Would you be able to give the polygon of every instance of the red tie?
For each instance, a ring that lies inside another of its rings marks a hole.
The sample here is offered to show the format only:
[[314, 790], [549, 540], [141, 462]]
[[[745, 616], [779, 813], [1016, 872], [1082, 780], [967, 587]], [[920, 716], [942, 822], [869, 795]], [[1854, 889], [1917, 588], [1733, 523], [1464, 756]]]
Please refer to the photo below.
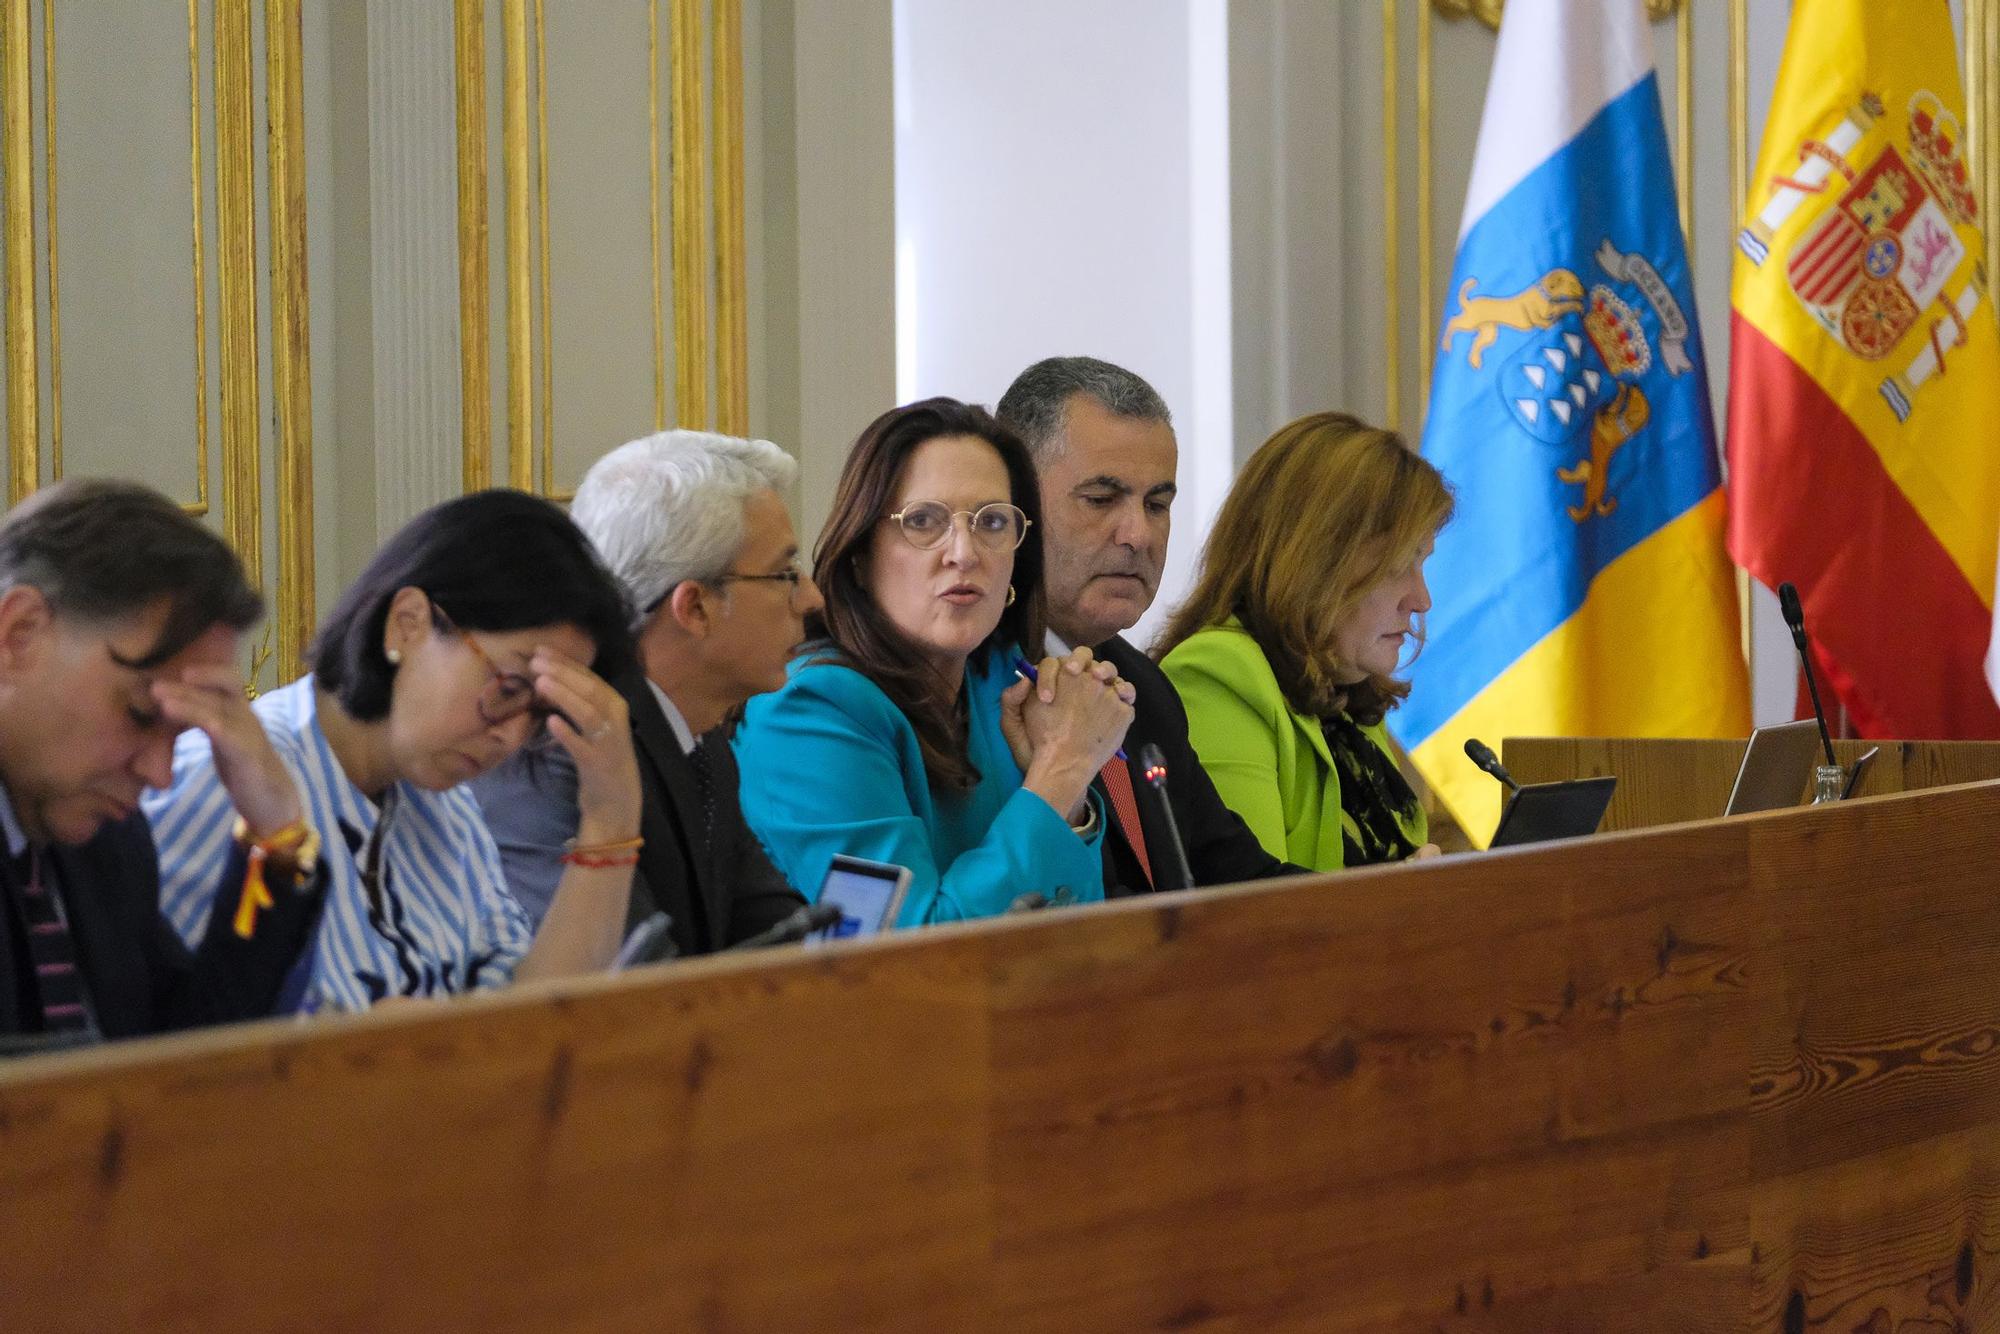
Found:
[[1100, 771], [1115, 817], [1126, 841], [1136, 855], [1146, 880], [1146, 888], [1152, 888], [1153, 878], [1134, 790], [1126, 762], [1114, 756]]

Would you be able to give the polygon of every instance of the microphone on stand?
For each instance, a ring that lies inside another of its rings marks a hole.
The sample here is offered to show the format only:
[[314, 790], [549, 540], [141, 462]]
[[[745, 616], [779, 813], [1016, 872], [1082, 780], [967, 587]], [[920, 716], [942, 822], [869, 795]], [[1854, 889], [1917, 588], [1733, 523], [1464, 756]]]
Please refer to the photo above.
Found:
[[1495, 778], [1506, 786], [1510, 792], [1518, 792], [1521, 786], [1501, 763], [1496, 754], [1477, 738], [1468, 738], [1464, 744], [1465, 754], [1478, 768]]
[[839, 923], [845, 914], [838, 904], [830, 902], [817, 902], [801, 906], [785, 918], [764, 931], [727, 947], [729, 951], [753, 949], [799, 942], [815, 932], [829, 928]]
[[1170, 855], [1167, 866], [1178, 879], [1178, 884], [1158, 883], [1156, 887], [1169, 890], [1193, 888], [1195, 884], [1182, 839], [1165, 787], [1168, 771], [1163, 754], [1157, 744], [1149, 742], [1141, 748], [1140, 759], [1143, 766], [1144, 790], [1150, 794], [1162, 824], [1167, 833]]
[[615, 972], [673, 957], [675, 945], [669, 933], [671, 922], [669, 915], [663, 912], [654, 912], [635, 927], [628, 936], [609, 970]]
[[1796, 587], [1788, 581], [1780, 583], [1778, 590], [1781, 612], [1791, 633], [1803, 670], [1828, 766], [1840, 767], [1835, 757], [1810, 658], [1801, 602]]

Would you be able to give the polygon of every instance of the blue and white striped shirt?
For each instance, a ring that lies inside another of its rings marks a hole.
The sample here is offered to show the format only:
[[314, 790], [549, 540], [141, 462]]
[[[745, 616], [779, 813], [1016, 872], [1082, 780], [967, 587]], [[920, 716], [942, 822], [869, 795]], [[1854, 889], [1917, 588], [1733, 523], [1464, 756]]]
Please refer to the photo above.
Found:
[[[313, 678], [309, 676], [259, 698], [252, 706], [298, 786], [307, 818], [321, 836], [328, 881], [325, 911], [314, 942], [280, 997], [279, 1010], [360, 1009], [386, 996], [430, 996], [505, 985], [532, 941], [529, 920], [506, 886], [499, 855], [470, 790], [460, 785], [438, 793], [398, 782], [383, 802], [390, 812], [380, 847], [381, 894], [372, 896], [362, 877], [361, 856], [383, 812], [346, 777], [318, 723]], [[230, 847], [235, 812], [217, 774], [208, 737], [192, 728], [176, 743], [173, 785], [142, 799], [159, 852], [162, 910], [190, 946], [200, 942]]]

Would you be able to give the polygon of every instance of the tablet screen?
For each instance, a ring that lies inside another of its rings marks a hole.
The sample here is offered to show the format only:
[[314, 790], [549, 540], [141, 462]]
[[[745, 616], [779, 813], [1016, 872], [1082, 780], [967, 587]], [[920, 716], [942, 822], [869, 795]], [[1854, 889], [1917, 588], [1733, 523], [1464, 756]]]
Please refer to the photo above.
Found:
[[884, 864], [866, 863], [844, 857], [835, 859], [820, 890], [819, 901], [840, 906], [843, 915], [838, 922], [809, 938], [813, 940], [843, 939], [871, 935], [884, 929], [889, 915], [900, 896], [901, 868]]

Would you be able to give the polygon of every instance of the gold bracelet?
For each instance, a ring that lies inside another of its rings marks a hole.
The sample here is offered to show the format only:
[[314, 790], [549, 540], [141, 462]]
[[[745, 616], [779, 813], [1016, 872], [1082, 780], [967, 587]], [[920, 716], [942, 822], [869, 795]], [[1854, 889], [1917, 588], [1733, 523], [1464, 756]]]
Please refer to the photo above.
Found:
[[644, 836], [636, 836], [629, 839], [615, 842], [587, 845], [579, 845], [573, 837], [564, 844], [565, 856], [580, 855], [586, 857], [600, 857], [623, 852], [636, 852], [644, 846], [645, 842]]

